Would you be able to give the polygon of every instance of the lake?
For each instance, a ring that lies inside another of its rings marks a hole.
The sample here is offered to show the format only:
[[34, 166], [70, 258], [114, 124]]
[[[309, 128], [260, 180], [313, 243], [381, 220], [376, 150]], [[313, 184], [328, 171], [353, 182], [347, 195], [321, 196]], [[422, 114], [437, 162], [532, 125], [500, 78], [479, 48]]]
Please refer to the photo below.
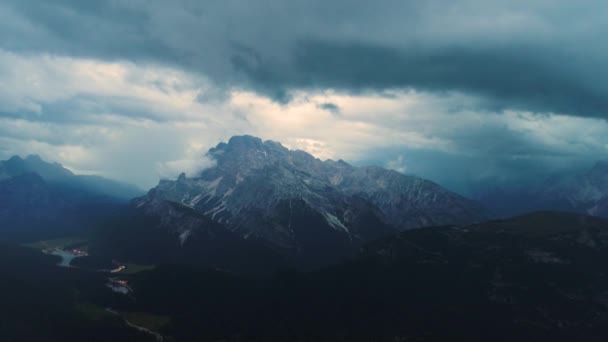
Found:
[[47, 254], [55, 255], [61, 257], [61, 261], [56, 265], [63, 267], [70, 267], [71, 265], [72, 260], [73, 260], [78, 257], [80, 257], [83, 255], [78, 255], [68, 251], [56, 249], [52, 251]]

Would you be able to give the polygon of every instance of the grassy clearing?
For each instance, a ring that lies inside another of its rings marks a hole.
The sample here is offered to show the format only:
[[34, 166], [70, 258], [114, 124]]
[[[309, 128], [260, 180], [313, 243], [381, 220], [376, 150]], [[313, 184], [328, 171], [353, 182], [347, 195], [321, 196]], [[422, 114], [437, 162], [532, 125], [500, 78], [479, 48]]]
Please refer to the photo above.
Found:
[[82, 238], [76, 237], [66, 237], [64, 238], [54, 239], [50, 240], [46, 240], [25, 244], [24, 246], [37, 249], [52, 248], [65, 248], [71, 246], [77, 246], [81, 249], [89, 248], [86, 246], [87, 240]]
[[158, 331], [166, 326], [170, 323], [170, 318], [167, 316], [155, 315], [147, 313], [128, 313], [126, 312], [121, 314], [124, 318], [133, 324], [146, 328], [152, 331]]
[[130, 274], [134, 274], [145, 271], [152, 270], [157, 266], [153, 265], [142, 265], [130, 263], [126, 263], [128, 264], [125, 264], [126, 267], [127, 268], [117, 273], [119, 274], [123, 274], [125, 275]]
[[89, 319], [94, 320], [99, 320], [113, 315], [107, 311], [103, 308], [97, 305], [90, 303], [79, 303], [75, 305], [75, 310], [81, 313]]

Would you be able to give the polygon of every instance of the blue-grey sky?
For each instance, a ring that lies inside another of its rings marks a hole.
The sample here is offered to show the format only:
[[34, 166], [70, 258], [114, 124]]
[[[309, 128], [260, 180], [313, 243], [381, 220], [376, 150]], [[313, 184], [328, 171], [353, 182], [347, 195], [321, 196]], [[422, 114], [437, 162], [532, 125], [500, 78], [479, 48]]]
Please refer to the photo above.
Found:
[[585, 167], [608, 154], [608, 45], [603, 43], [608, 32], [608, 3], [603, 1], [535, 0], [520, 1], [306, 0], [173, 0], [90, 1], [72, 0], [5, 0], [0, 3], [0, 158], [33, 152], [62, 163], [77, 172], [96, 173], [150, 187], [161, 177], [171, 177], [180, 171], [193, 172], [211, 163], [203, 155], [208, 148], [236, 134], [251, 134], [282, 142], [289, 147], [303, 149], [321, 158], [343, 159], [358, 164], [371, 163], [430, 178], [461, 191], [478, 182], [529, 182], [550, 173]]

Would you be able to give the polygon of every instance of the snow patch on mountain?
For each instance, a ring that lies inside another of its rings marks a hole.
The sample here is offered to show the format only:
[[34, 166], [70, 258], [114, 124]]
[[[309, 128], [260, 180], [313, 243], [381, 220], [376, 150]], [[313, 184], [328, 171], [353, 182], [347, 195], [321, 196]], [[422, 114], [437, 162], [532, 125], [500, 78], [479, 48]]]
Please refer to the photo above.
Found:
[[324, 216], [329, 225], [336, 229], [340, 229], [345, 231], [346, 233], [350, 233], [349, 229], [334, 215], [327, 212], [323, 212], [323, 216]]
[[179, 234], [180, 245], [183, 246], [192, 233], [192, 231], [190, 230], [186, 230]]

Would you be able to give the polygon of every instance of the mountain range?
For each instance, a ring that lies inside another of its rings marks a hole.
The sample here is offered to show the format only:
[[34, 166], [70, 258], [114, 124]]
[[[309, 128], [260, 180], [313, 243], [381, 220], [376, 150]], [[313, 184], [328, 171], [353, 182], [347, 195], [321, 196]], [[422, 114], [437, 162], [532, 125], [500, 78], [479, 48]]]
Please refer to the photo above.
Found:
[[0, 239], [11, 240], [35, 240], [72, 233], [91, 228], [92, 223], [107, 217], [116, 209], [127, 203], [129, 199], [142, 193], [137, 187], [96, 176], [88, 176], [76, 175], [59, 164], [45, 162], [37, 155], [31, 155], [25, 158], [16, 156], [4, 161], [0, 161]]
[[66, 188], [70, 188], [96, 196], [104, 196], [120, 200], [129, 200], [143, 193], [140, 189], [132, 185], [94, 175], [78, 175], [65, 168], [60, 164], [55, 162], [51, 163], [45, 161], [37, 155], [30, 155], [24, 158], [18, 156], [14, 156], [9, 159], [4, 161], [0, 161], [0, 181], [27, 174], [36, 174], [49, 184]]
[[81, 229], [96, 229], [93, 247], [98, 253], [154, 263], [174, 262], [242, 271], [267, 271], [291, 265], [313, 268], [334, 263], [356, 253], [363, 244], [402, 231], [429, 226], [464, 225], [486, 221], [493, 216], [509, 216], [539, 210], [562, 210], [597, 216], [608, 216], [608, 162], [599, 162], [587, 172], [548, 180], [534, 187], [486, 193], [473, 201], [450, 191], [431, 181], [378, 167], [356, 167], [342, 160], [320, 160], [303, 151], [290, 150], [279, 143], [250, 136], [234, 136], [226, 143], [220, 143], [206, 153], [215, 165], [188, 176], [184, 174], [173, 180], [163, 180], [144, 195], [135, 187], [95, 176], [76, 175], [56, 163], [47, 163], [37, 156], [16, 157], [0, 162], [0, 220], [2, 237], [10, 239], [30, 239], [75, 232]]
[[568, 211], [602, 217], [608, 217], [608, 161], [597, 161], [594, 166], [583, 172], [552, 177], [536, 184], [523, 187], [514, 186], [504, 189], [493, 189], [482, 193], [474, 197], [491, 210], [495, 215], [505, 217], [517, 215], [536, 210], [555, 210]]
[[[216, 239], [226, 235], [273, 250], [290, 258], [313, 265], [324, 264], [341, 258], [357, 250], [362, 243], [403, 230], [433, 225], [474, 223], [485, 219], [484, 211], [479, 204], [447, 190], [430, 181], [377, 167], [355, 167], [343, 161], [322, 161], [303, 151], [290, 150], [279, 143], [250, 136], [234, 136], [226, 143], [221, 143], [209, 150], [207, 155], [216, 162], [214, 166], [189, 177], [182, 173], [177, 180], [163, 180], [145, 196], [133, 200], [131, 209], [147, 217], [155, 217], [158, 224], [146, 227], [149, 232], [163, 232], [163, 240], [169, 239], [176, 250], [199, 249], [190, 245], [200, 243], [202, 237]], [[132, 243], [128, 250], [147, 250]], [[123, 229], [118, 234], [128, 234]], [[108, 241], [116, 240], [108, 235]]]
[[[6, 309], [0, 320], [0, 332], [11, 339], [79, 341], [92, 334], [99, 340], [158, 340], [158, 335], [169, 341], [432, 341], [455, 340], [482, 341], [542, 340], [563, 341], [603, 341], [608, 334], [608, 277], [605, 271], [608, 258], [608, 220], [596, 216], [606, 215], [608, 184], [608, 163], [601, 162], [587, 172], [548, 181], [533, 188], [512, 191], [510, 196], [489, 195], [482, 204], [454, 193], [430, 181], [377, 167], [357, 167], [340, 160], [318, 160], [306, 152], [290, 150], [279, 143], [248, 136], [237, 136], [207, 151], [215, 165], [191, 175], [182, 174], [175, 180], [162, 180], [145, 194], [113, 181], [75, 175], [60, 165], [42, 161], [39, 157], [13, 158], [0, 163], [0, 241], [0, 257], [0, 270], [7, 281], [0, 282], [0, 292], [14, 294], [0, 297], [0, 302]], [[59, 258], [13, 243], [76, 236], [69, 248], [87, 249], [89, 256], [76, 258], [69, 269], [56, 267]], [[534, 211], [506, 219], [491, 219], [485, 206], [495, 210], [503, 204], [507, 210]], [[109, 277], [129, 285], [129, 295], [112, 292], [106, 285]], [[132, 318], [153, 332], [133, 328]], [[33, 306], [50, 318], [40, 320]], [[556, 208], [564, 211], [535, 211], [540, 208]]]

